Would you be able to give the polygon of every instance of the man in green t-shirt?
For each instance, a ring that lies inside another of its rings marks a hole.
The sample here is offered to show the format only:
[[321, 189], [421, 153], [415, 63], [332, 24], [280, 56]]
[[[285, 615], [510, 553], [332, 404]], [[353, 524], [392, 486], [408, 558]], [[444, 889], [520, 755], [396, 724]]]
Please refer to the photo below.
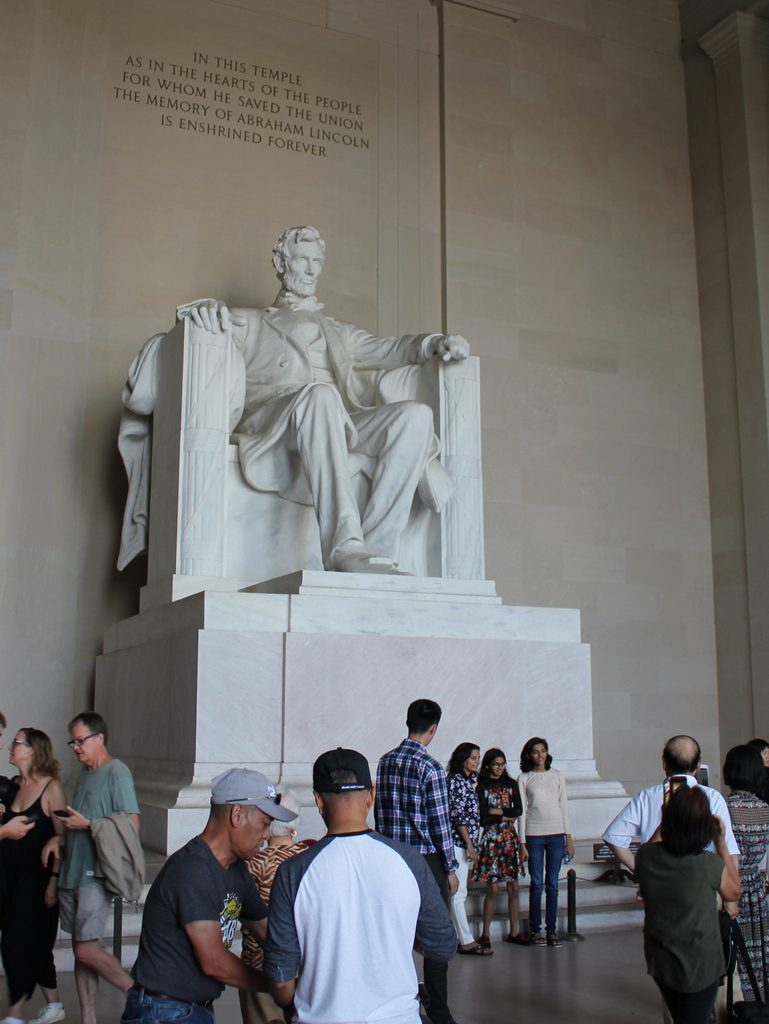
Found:
[[96, 1024], [95, 1002], [99, 976], [126, 993], [134, 982], [118, 961], [99, 946], [99, 942], [105, 931], [112, 900], [99, 873], [95, 845], [90, 832], [92, 821], [119, 812], [129, 813], [134, 828], [139, 831], [139, 810], [131, 774], [127, 766], [110, 755], [107, 748], [108, 728], [104, 719], [96, 712], [84, 712], [69, 722], [70, 746], [84, 769], [77, 781], [71, 803], [66, 809], [69, 815], [61, 818], [67, 830], [66, 839], [55, 837], [46, 845], [43, 855], [46, 860], [51, 854], [62, 858], [59, 882], [60, 917], [62, 928], [71, 934], [75, 960], [75, 977], [81, 1008], [81, 1024]]

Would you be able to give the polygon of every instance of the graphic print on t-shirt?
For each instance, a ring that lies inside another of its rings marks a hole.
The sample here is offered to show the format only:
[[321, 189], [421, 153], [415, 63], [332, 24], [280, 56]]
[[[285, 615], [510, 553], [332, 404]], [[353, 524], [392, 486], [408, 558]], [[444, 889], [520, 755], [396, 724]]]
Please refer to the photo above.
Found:
[[227, 893], [224, 899], [223, 905], [219, 915], [222, 940], [224, 947], [229, 950], [233, 942], [240, 918], [242, 908], [242, 904], [238, 895], [234, 893]]

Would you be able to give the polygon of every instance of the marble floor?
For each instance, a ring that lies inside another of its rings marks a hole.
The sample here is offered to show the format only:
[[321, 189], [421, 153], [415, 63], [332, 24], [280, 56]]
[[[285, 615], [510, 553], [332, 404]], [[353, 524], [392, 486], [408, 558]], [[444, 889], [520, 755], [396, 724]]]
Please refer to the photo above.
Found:
[[[660, 1001], [656, 987], [646, 974], [643, 959], [641, 930], [635, 929], [592, 933], [583, 943], [566, 943], [559, 949], [517, 947], [495, 943], [495, 956], [488, 958], [457, 957], [451, 962], [449, 977], [451, 1009], [459, 1024], [493, 1024], [518, 1020], [561, 1021], [571, 1024], [616, 1024], [617, 1020], [655, 1022], [661, 1020]], [[118, 1024], [123, 999], [109, 986], [102, 984], [99, 991], [98, 1016], [99, 1024]], [[216, 1024], [241, 1024], [236, 991], [228, 989], [216, 1005]], [[67, 973], [60, 976], [61, 989], [71, 1024], [77, 1023], [77, 1001], [73, 974]], [[37, 1009], [38, 996], [28, 1015]]]

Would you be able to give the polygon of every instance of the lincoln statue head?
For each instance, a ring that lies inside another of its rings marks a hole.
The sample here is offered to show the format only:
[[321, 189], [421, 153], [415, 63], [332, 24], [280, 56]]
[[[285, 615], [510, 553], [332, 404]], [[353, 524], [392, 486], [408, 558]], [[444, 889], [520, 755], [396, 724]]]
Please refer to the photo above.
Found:
[[302, 297], [313, 296], [325, 261], [325, 243], [316, 228], [306, 225], [286, 229], [281, 235], [273, 248], [273, 263], [284, 290]]

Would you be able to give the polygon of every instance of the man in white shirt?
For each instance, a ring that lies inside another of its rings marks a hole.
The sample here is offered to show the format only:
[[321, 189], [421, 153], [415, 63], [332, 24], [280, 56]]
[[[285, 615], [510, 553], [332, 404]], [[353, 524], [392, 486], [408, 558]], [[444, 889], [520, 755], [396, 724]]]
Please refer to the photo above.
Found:
[[[641, 844], [649, 841], [660, 824], [663, 805], [677, 785], [699, 786], [695, 774], [701, 762], [701, 750], [698, 742], [691, 736], [677, 735], [667, 740], [662, 753], [662, 763], [665, 774], [665, 782], [640, 791], [609, 825], [602, 837], [619, 861], [633, 873], [635, 866], [635, 857], [629, 846], [635, 837], [640, 837]], [[701, 786], [708, 798], [711, 811], [724, 823], [726, 846], [736, 865], [739, 858], [739, 848], [734, 837], [727, 805], [721, 794], [710, 787]], [[736, 917], [739, 904], [724, 902], [724, 907], [732, 917]], [[662, 1016], [664, 1024], [672, 1024], [672, 1019], [663, 999]], [[712, 842], [707, 849], [715, 850]]]
[[[643, 844], [650, 839], [660, 824], [666, 789], [675, 788], [676, 784], [691, 786], [699, 785], [695, 776], [701, 760], [701, 751], [698, 743], [692, 736], [678, 735], [667, 740], [662, 753], [662, 762], [666, 781], [640, 791], [616, 817], [607, 828], [602, 837], [619, 861], [632, 872], [635, 867], [635, 857], [630, 848], [631, 842], [638, 836]], [[734, 859], [739, 858], [739, 849], [734, 836], [726, 803], [721, 794], [710, 787], [701, 786], [708, 798], [712, 813], [724, 822], [726, 846]]]

